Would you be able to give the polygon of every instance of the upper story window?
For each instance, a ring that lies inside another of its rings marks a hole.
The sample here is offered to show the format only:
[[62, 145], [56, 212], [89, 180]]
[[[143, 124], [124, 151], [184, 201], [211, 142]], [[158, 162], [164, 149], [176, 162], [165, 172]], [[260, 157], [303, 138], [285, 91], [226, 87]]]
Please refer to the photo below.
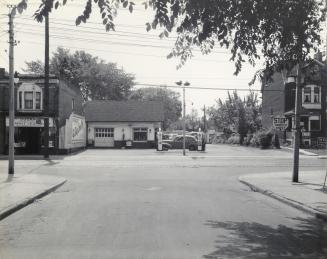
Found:
[[303, 92], [303, 103], [306, 104], [320, 104], [321, 100], [320, 96], [321, 90], [320, 86], [312, 85], [308, 85], [304, 87]]
[[18, 97], [17, 106], [18, 110], [27, 111], [40, 111], [42, 108], [42, 88], [37, 85], [30, 83], [23, 83], [18, 89]]

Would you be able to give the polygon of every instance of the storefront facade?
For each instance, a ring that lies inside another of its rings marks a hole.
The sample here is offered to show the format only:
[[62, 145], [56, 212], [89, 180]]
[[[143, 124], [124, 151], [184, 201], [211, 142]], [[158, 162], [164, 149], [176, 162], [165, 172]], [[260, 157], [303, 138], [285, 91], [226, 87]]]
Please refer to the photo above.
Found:
[[[82, 106], [82, 99], [78, 91], [70, 89], [66, 84], [55, 77], [51, 76], [49, 82], [49, 144], [50, 152], [54, 154], [71, 152], [75, 149], [82, 148], [86, 145], [85, 138], [86, 126]], [[36, 75], [18, 75], [19, 80], [15, 87], [15, 119], [14, 123], [15, 129], [15, 154], [42, 154], [44, 147], [44, 77]], [[0, 153], [4, 154], [8, 153], [9, 117], [8, 111], [9, 89], [9, 80], [2, 69], [0, 72]], [[78, 136], [83, 135], [84, 141], [79, 140], [73, 144], [69, 145], [74, 139], [73, 131], [66, 128], [72, 128], [73, 123], [71, 117], [74, 115], [81, 120]]]

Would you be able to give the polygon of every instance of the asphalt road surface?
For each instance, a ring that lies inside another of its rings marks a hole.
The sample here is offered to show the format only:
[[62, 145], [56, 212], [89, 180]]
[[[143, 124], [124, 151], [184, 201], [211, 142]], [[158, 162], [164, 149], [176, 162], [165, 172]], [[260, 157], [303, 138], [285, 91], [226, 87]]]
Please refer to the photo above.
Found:
[[[53, 193], [14, 214], [0, 222], [0, 259], [27, 258], [35, 259], [54, 258], [83, 259], [81, 258], [144, 259], [240, 258], [262, 259], [267, 258], [292, 258], [327, 259], [327, 228], [325, 223], [297, 210], [256, 192], [251, 191], [237, 180], [240, 175], [244, 174], [289, 171], [291, 175], [292, 153], [280, 150], [263, 150], [226, 145], [212, 146], [208, 145], [207, 152], [188, 152], [186, 157], [181, 156], [181, 150], [158, 153], [153, 150], [113, 150], [99, 149], [89, 150], [69, 157], [55, 157], [50, 161], [21, 160], [16, 162], [17, 168], [29, 168], [29, 172], [64, 176], [68, 181], [65, 185]], [[315, 157], [301, 156], [301, 171], [310, 170], [325, 170], [326, 161]], [[38, 166], [33, 170], [33, 163]], [[2, 165], [7, 161], [0, 161]]]

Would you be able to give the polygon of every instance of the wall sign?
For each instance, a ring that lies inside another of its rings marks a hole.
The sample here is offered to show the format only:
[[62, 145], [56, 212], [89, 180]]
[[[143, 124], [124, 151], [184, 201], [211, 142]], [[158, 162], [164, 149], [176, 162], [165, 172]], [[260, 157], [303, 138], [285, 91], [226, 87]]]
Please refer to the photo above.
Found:
[[72, 117], [72, 140], [77, 140], [84, 139], [85, 125], [84, 120], [78, 117]]
[[[34, 117], [16, 117], [14, 122], [14, 126], [17, 127], [44, 127], [44, 118]], [[53, 122], [53, 118], [49, 118], [49, 127], [53, 127], [54, 123]], [[10, 118], [6, 117], [6, 126], [9, 127], [9, 119]]]

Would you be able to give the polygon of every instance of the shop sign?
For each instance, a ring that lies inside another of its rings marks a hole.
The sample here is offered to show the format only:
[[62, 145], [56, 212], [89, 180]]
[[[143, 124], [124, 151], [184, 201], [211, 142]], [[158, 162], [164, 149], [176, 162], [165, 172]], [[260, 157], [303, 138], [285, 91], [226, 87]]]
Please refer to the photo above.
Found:
[[276, 130], [280, 130], [282, 131], [286, 129], [288, 125], [288, 121], [286, 117], [282, 116], [275, 116], [273, 119], [273, 124], [274, 128], [278, 129]]
[[[16, 117], [14, 123], [14, 127], [44, 127], [44, 118], [32, 117]], [[49, 118], [49, 127], [53, 127], [54, 123], [53, 122], [53, 118]], [[9, 119], [10, 118], [6, 117], [6, 126], [9, 127]]]

